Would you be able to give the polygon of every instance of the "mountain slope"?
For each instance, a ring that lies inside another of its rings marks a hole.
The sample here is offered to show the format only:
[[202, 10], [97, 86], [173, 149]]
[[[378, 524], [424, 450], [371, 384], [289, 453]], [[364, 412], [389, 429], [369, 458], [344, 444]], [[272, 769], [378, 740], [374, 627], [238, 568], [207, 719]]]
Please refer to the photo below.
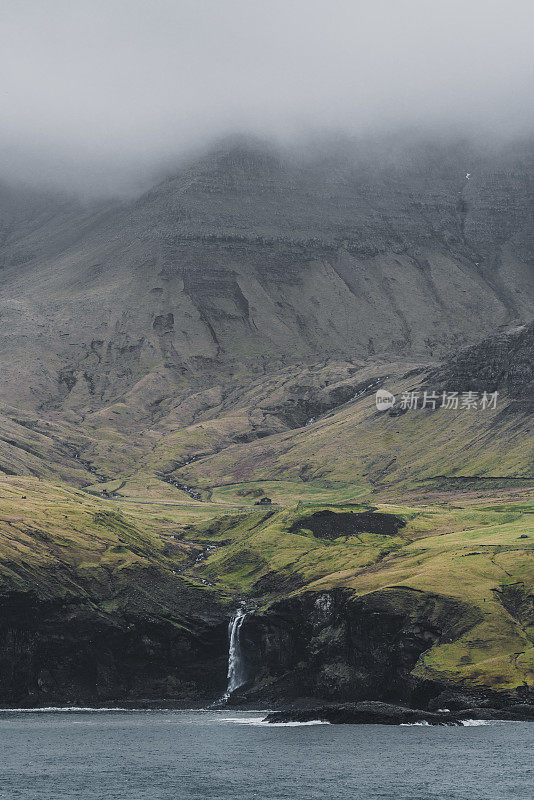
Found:
[[415, 144], [349, 147], [301, 160], [250, 144], [226, 146], [197, 161], [133, 203], [85, 210], [60, 204], [47, 225], [41, 210], [21, 219], [25, 202], [17, 204], [16, 223], [2, 249], [0, 339], [3, 368], [2, 399], [32, 407], [69, 409], [83, 414], [135, 392], [145, 406], [171, 395], [276, 368], [284, 364], [328, 358], [434, 358], [492, 332], [496, 327], [530, 319], [534, 295], [532, 228], [533, 149], [519, 144], [489, 154], [463, 143]]
[[[385, 699], [427, 707], [446, 691], [485, 692], [502, 704], [533, 697], [532, 558], [534, 299], [533, 189], [534, 149], [528, 141], [491, 149], [455, 141], [384, 141], [339, 145], [298, 156], [257, 143], [227, 143], [196, 160], [133, 202], [80, 203], [5, 187], [0, 192], [0, 562], [0, 705], [207, 703], [221, 697], [226, 683], [228, 618], [239, 603], [248, 609], [241, 636], [248, 681], [235, 700], [262, 701]], [[432, 392], [499, 392], [496, 408], [402, 408], [402, 394]], [[381, 413], [374, 402], [378, 387], [395, 393], [395, 407]]]
[[[234, 445], [214, 455], [200, 459], [175, 472], [181, 482], [203, 487], [264, 481], [290, 481], [301, 484], [304, 495], [308, 484], [359, 486], [361, 491], [385, 491], [421, 486], [421, 482], [440, 476], [467, 478], [493, 478], [495, 487], [500, 479], [512, 485], [534, 484], [534, 458], [532, 368], [534, 361], [534, 324], [466, 349], [439, 368], [411, 370], [404, 375], [387, 370], [389, 378], [378, 383], [396, 394], [397, 404], [389, 413], [378, 412], [375, 405], [374, 386], [346, 404], [325, 414], [308, 426], [272, 436], [266, 440]], [[437, 400], [437, 408], [402, 409], [402, 393], [418, 392], [420, 407], [425, 389], [441, 397], [443, 392], [478, 392], [479, 408], [440, 408], [441, 399]], [[496, 408], [480, 408], [480, 398], [483, 392], [500, 392]], [[276, 492], [276, 483], [269, 487]]]

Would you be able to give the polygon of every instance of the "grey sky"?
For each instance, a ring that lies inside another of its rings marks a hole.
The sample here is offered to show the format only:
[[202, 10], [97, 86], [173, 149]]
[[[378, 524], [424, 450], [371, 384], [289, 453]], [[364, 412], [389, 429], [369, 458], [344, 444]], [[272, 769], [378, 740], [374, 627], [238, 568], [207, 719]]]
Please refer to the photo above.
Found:
[[248, 131], [289, 140], [328, 130], [356, 132], [370, 128], [390, 130], [400, 125], [459, 127], [467, 131], [524, 132], [533, 124], [534, 47], [534, 2], [528, 0], [178, 0], [4, 0], [0, 5], [0, 148], [0, 177], [55, 181], [70, 186], [121, 190], [144, 180], [154, 166], [225, 132]]

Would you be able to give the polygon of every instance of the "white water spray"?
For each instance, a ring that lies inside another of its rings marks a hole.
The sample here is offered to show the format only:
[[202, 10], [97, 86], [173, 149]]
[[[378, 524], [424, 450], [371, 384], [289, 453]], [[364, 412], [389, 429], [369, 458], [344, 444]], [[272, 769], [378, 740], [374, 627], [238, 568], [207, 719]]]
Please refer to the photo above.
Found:
[[229, 624], [229, 645], [228, 668], [227, 679], [228, 677], [227, 689], [223, 699], [227, 700], [233, 692], [245, 683], [245, 672], [240, 639], [241, 628], [245, 619], [246, 615], [245, 609], [241, 606], [236, 611], [232, 619]]

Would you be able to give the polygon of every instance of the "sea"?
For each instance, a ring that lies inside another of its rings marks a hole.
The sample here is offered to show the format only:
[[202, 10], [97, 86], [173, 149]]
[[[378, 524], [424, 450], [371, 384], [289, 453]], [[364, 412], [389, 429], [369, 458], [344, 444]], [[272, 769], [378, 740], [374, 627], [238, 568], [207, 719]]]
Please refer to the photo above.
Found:
[[355, 725], [334, 725], [318, 722], [269, 725], [263, 722], [266, 710], [247, 712], [229, 710], [185, 711], [104, 709], [43, 709], [38, 711], [0, 710], [0, 798], [23, 800], [254, 800], [446, 800], [531, 800], [534, 796], [534, 723], [469, 721], [462, 727]]

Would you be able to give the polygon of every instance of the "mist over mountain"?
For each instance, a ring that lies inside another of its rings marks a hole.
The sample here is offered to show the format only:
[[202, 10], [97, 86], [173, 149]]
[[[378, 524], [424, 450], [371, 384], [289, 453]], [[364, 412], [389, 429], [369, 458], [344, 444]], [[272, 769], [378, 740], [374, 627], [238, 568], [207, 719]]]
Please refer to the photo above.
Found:
[[245, 0], [153, 0], [73, 2], [57, 0], [45, 6], [37, 0], [6, 4], [2, 14], [0, 177], [95, 195], [133, 194], [155, 182], [155, 176], [172, 173], [184, 158], [194, 155], [222, 136], [241, 134], [271, 138], [284, 145], [301, 149], [323, 135], [381, 136], [409, 130], [472, 137], [482, 142], [528, 134], [533, 128], [531, 35], [534, 11], [529, 0], [430, 3], [425, 0], [332, 2], [324, 0], [298, 0], [249, 3]]
[[238, 363], [252, 374], [279, 365], [322, 358], [436, 358], [504, 327], [530, 320], [534, 295], [532, 222], [533, 214], [534, 145], [528, 140], [488, 150], [460, 140], [346, 143], [298, 159], [260, 141], [241, 140], [221, 144], [133, 201], [87, 205], [45, 195], [5, 189], [2, 196], [1, 315], [4, 367], [2, 397], [35, 405], [66, 402], [77, 407], [111, 402], [139, 384], [155, 401], [166, 382], [217, 380], [232, 373]]

